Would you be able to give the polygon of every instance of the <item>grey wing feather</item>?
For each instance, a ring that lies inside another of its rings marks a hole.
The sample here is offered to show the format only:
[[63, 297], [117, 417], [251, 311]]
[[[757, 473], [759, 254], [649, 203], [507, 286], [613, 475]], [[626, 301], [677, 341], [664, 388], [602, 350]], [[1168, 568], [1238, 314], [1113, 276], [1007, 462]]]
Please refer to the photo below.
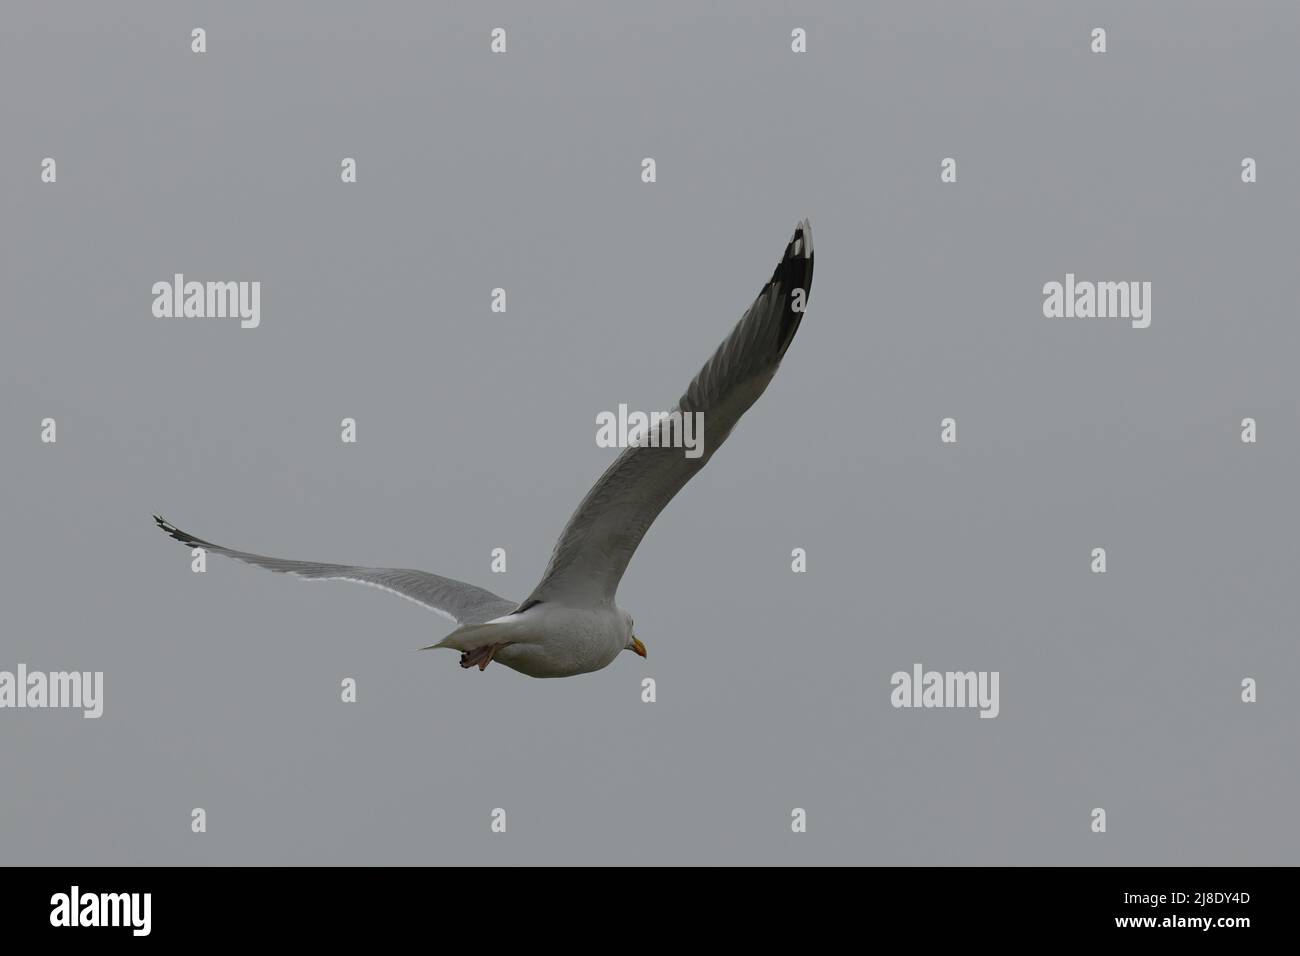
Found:
[[173, 538], [188, 545], [274, 571], [313, 580], [346, 580], [379, 588], [406, 598], [433, 610], [461, 625], [481, 623], [511, 612], [517, 604], [482, 588], [456, 580], [417, 570], [393, 568], [375, 568], [280, 559], [229, 549], [192, 536], [155, 514], [157, 526]]
[[[544, 575], [521, 609], [543, 601], [560, 599], [583, 606], [613, 600], [620, 579], [647, 529], [676, 493], [701, 470], [738, 421], [767, 387], [799, 326], [811, 285], [814, 261], [810, 223], [801, 221], [770, 281], [688, 387], [676, 409], [683, 413], [704, 412], [703, 454], [688, 459], [682, 449], [644, 444], [627, 448], [595, 483], [562, 531]], [[662, 434], [670, 425], [660, 422]]]

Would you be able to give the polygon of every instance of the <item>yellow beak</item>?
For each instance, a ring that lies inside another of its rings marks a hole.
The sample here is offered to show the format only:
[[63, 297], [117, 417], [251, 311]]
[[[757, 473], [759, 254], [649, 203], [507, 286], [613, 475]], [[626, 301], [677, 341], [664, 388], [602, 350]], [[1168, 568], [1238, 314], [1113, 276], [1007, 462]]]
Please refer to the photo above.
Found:
[[632, 651], [643, 658], [647, 658], [647, 651], [645, 645], [637, 638], [633, 635], [632, 642]]

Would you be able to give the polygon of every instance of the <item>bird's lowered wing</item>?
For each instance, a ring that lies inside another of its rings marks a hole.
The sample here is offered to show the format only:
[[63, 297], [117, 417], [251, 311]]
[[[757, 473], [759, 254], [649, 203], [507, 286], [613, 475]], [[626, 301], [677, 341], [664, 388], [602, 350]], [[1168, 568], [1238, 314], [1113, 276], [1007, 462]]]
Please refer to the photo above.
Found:
[[[541, 581], [520, 609], [548, 600], [561, 600], [582, 606], [613, 599], [620, 579], [647, 529], [672, 498], [706, 463], [771, 380], [800, 324], [813, 274], [813, 248], [809, 222], [801, 221], [773, 275], [729, 335], [690, 384], [676, 409], [683, 413], [703, 412], [703, 453], [697, 458], [686, 457], [682, 447], [662, 447], [667, 441], [629, 446], [594, 484], [563, 530]], [[665, 437], [671, 423], [660, 421], [659, 433]]]
[[373, 568], [280, 559], [229, 549], [195, 537], [181, 530], [156, 514], [153, 519], [166, 534], [188, 545], [277, 572], [291, 574], [308, 580], [344, 580], [368, 585], [399, 595], [431, 609], [461, 625], [481, 623], [511, 612], [517, 604], [482, 588], [452, 579], [417, 570], [390, 568]]

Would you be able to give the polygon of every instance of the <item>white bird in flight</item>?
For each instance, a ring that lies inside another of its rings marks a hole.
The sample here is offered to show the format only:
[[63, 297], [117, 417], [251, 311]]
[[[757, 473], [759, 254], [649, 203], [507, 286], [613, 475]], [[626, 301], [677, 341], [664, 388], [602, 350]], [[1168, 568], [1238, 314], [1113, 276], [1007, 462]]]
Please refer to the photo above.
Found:
[[662, 509], [705, 464], [772, 379], [800, 324], [814, 272], [810, 223], [801, 220], [771, 278], [725, 340], [692, 381], [676, 407], [681, 414], [703, 412], [703, 453], [692, 459], [672, 444], [669, 419], [658, 420], [662, 443], [643, 432], [643, 440], [626, 448], [590, 489], [562, 531], [540, 583], [521, 604], [476, 586], [419, 570], [351, 566], [272, 558], [226, 548], [190, 535], [155, 514], [154, 518], [161, 530], [185, 544], [271, 570], [314, 580], [346, 580], [377, 587], [414, 601], [452, 620], [459, 627], [429, 648], [445, 647], [461, 651], [461, 667], [485, 669], [493, 660], [531, 677], [563, 677], [596, 671], [609, 665], [624, 649], [646, 657], [646, 647], [633, 633], [633, 618], [615, 603], [616, 589], [639, 542]]

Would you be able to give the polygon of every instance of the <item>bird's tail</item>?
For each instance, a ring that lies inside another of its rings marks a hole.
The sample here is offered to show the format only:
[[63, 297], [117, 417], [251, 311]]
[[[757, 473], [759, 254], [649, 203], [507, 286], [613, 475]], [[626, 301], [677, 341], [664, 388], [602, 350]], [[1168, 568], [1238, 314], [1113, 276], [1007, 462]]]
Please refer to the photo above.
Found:
[[511, 615], [489, 621], [462, 626], [449, 634], [438, 642], [421, 648], [421, 650], [440, 648], [449, 648], [465, 652], [490, 645], [511, 642], [511, 633], [517, 630], [516, 622], [510, 620]]

